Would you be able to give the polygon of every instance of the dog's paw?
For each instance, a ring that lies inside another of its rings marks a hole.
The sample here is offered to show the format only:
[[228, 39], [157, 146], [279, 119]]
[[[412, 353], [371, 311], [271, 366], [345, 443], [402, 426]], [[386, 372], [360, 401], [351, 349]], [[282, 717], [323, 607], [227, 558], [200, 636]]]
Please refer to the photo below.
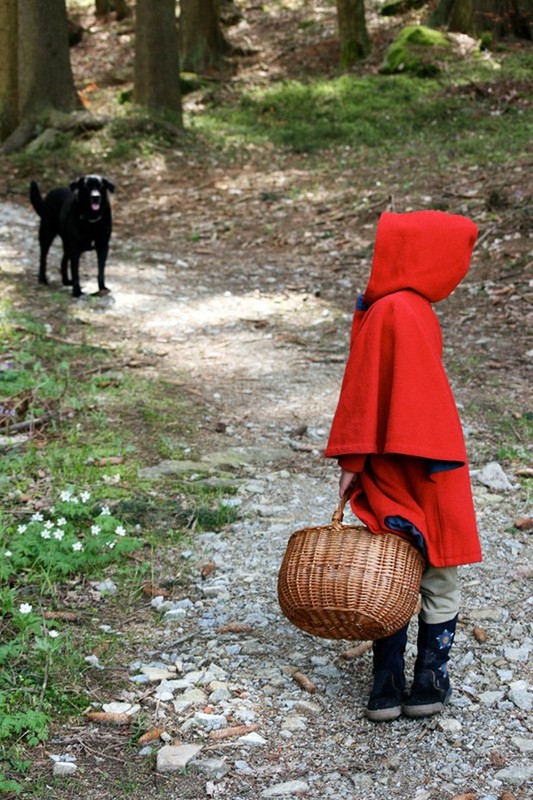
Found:
[[92, 296], [105, 296], [109, 294], [110, 294], [111, 290], [106, 287], [100, 289], [95, 292], [94, 292]]

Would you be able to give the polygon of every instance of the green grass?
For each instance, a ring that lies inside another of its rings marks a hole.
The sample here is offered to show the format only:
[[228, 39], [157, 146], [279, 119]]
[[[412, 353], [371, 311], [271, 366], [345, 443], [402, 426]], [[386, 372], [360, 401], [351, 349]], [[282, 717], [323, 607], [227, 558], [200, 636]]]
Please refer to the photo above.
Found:
[[[518, 103], [497, 103], [492, 95], [503, 80], [520, 80], [533, 65], [530, 53], [507, 59], [501, 70], [477, 66], [443, 82], [406, 76], [370, 76], [344, 75], [335, 79], [317, 79], [307, 82], [289, 81], [243, 94], [238, 103], [210, 107], [194, 119], [194, 127], [216, 140], [221, 137], [236, 144], [270, 144], [297, 152], [310, 152], [334, 148], [379, 148], [390, 154], [425, 152], [460, 158], [465, 161], [506, 161], [527, 148], [531, 133], [531, 110]], [[480, 86], [485, 97], [467, 89], [473, 82]]]
[[[137, 608], [144, 580], [158, 581], [153, 567], [167, 564], [175, 577], [175, 548], [187, 546], [195, 530], [215, 530], [237, 519], [237, 510], [223, 501], [228, 492], [202, 483], [163, 481], [154, 484], [138, 477], [139, 468], [165, 458], [184, 458], [199, 413], [173, 383], [144, 376], [121, 365], [120, 355], [94, 345], [64, 343], [52, 338], [45, 326], [0, 301], [0, 404], [1, 444], [5, 444], [5, 433], [27, 436], [2, 449], [0, 467], [0, 755], [5, 764], [0, 774], [0, 791], [21, 791], [20, 777], [26, 772], [28, 748], [47, 739], [51, 725], [73, 715], [78, 717], [89, 701], [85, 685], [91, 670], [83, 658], [100, 646], [106, 646], [106, 660], [123, 664], [125, 639], [103, 637], [91, 618], [103, 611], [119, 628], [121, 619]], [[119, 594], [92, 610], [86, 581], [112, 578], [120, 588]], [[44, 611], [68, 608], [70, 602], [86, 610], [80, 626], [44, 616]], [[54, 310], [54, 335], [68, 338], [67, 318]], [[34, 434], [5, 426], [23, 426], [33, 420]], [[77, 600], [67, 599], [67, 591], [77, 593]], [[41, 425], [44, 413], [51, 417]]]

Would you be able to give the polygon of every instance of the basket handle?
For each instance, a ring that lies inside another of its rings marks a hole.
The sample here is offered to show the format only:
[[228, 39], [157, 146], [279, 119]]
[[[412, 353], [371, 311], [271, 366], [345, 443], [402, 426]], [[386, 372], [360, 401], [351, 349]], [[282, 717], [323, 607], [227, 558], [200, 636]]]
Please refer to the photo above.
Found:
[[339, 504], [332, 517], [332, 524], [337, 527], [340, 527], [342, 524], [345, 506], [350, 499], [352, 495], [356, 485], [357, 481], [357, 475], [355, 475], [345, 492], [341, 498]]

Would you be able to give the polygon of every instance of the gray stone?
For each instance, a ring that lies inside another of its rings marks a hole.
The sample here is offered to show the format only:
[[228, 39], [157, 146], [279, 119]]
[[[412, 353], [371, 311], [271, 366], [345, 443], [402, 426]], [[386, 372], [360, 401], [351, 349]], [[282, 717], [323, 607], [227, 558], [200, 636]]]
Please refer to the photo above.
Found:
[[184, 769], [203, 749], [203, 745], [191, 744], [187, 744], [178, 746], [170, 745], [165, 745], [159, 751], [157, 757], [157, 771], [161, 773], [172, 773]]
[[496, 773], [495, 777], [500, 780], [516, 786], [519, 786], [533, 780], [533, 764], [527, 765], [514, 764]]
[[309, 784], [302, 780], [293, 780], [282, 783], [276, 784], [262, 791], [259, 797], [264, 798], [279, 797], [285, 795], [294, 795], [298, 793], [309, 792]]
[[195, 725], [209, 731], [215, 730], [226, 727], [228, 723], [225, 715], [210, 714], [203, 712], [196, 712], [193, 718]]
[[526, 711], [530, 711], [533, 707], [533, 695], [529, 692], [525, 690], [515, 689], [511, 689], [508, 694], [509, 699], [513, 702], [514, 705], [522, 710]]
[[105, 593], [113, 595], [117, 593], [118, 589], [115, 583], [112, 580], [108, 579], [101, 582], [94, 584], [94, 588], [101, 593]]
[[210, 779], [221, 779], [229, 772], [231, 768], [223, 758], [210, 758], [197, 761], [191, 766], [195, 769], [193, 770], [200, 772]]
[[511, 739], [513, 744], [520, 752], [525, 753], [533, 753], [533, 737], [529, 738], [516, 736]]

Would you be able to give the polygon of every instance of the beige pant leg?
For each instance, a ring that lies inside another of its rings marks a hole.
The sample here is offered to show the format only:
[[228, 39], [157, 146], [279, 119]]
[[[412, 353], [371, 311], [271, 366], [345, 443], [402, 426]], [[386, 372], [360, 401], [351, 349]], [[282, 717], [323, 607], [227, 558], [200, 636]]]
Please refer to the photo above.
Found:
[[460, 591], [457, 567], [440, 568], [429, 566], [423, 574], [421, 585], [421, 608], [420, 617], [428, 624], [437, 624], [445, 622], [455, 617], [458, 612], [460, 604]]

